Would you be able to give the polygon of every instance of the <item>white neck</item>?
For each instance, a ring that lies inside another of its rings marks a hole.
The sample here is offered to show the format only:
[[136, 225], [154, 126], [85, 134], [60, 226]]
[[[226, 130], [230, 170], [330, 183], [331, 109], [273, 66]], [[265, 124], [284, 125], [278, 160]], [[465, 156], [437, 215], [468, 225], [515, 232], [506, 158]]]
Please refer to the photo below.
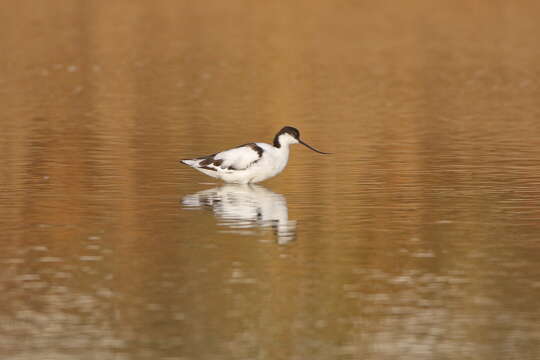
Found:
[[288, 152], [290, 148], [290, 146], [291, 144], [287, 142], [283, 143], [280, 143], [280, 147], [277, 149], [280, 151], [284, 151]]

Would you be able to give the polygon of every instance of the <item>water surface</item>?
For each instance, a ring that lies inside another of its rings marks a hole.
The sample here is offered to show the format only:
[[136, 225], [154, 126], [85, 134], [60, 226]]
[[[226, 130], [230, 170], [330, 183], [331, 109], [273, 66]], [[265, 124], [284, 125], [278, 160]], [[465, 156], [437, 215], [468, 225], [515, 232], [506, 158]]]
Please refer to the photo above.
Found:
[[[403, 4], [303, 1], [292, 4], [267, 4], [248, 2], [77, 2], [59, 1], [4, 3], [12, 9], [0, 15], [4, 53], [0, 59], [1, 157], [0, 190], [0, 354], [3, 359], [456, 359], [536, 359], [540, 357], [540, 129], [538, 100], [540, 95], [539, 5], [535, 1], [435, 3], [417, 0]], [[336, 154], [324, 156], [295, 145], [286, 171], [274, 179], [255, 186], [224, 185], [177, 163], [180, 158], [208, 154], [250, 141], [268, 141], [284, 125], [298, 126], [306, 143]]]

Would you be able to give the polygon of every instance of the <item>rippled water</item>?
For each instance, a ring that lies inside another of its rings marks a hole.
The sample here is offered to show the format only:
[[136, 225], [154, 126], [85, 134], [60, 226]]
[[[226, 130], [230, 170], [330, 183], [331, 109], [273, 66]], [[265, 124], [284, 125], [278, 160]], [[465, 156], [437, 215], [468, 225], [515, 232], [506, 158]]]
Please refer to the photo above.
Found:
[[[1, 156], [0, 185], [0, 353], [1, 359], [540, 359], [540, 106], [540, 47], [538, 43], [540, 6], [535, 1], [435, 3], [417, 0], [403, 4], [303, 1], [292, 4], [245, 2], [78, 2], [58, 1], [5, 3], [12, 11], [0, 13], [3, 53], [0, 59]], [[269, 141], [283, 125], [297, 126], [308, 143], [335, 155], [324, 156], [295, 145], [286, 171], [270, 181], [253, 186], [224, 185], [177, 163], [180, 158], [208, 154], [250, 141]]]

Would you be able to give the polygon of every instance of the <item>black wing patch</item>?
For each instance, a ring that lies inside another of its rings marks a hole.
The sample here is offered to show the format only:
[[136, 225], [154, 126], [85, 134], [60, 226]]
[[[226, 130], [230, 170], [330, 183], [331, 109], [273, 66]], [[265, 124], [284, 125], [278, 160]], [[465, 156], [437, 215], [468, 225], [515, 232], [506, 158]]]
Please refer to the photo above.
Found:
[[215, 165], [213, 166], [218, 167], [222, 164], [223, 160], [221, 159], [216, 159], [213, 157], [217, 154], [213, 154], [208, 156], [200, 158], [204, 160], [199, 163], [200, 168], [213, 171], [217, 171], [217, 169], [215, 168], [210, 167], [209, 165]]
[[249, 164], [246, 168], [242, 169], [238, 169], [233, 166], [230, 166], [226, 169], [231, 170], [244, 170], [248, 168], [254, 164], [258, 161], [259, 161], [263, 154], [264, 150], [264, 149], [259, 146], [255, 143], [247, 143], [236, 147], [239, 148], [246, 147], [250, 148], [257, 153], [258, 157], [259, 158], [255, 160]]
[[250, 148], [258, 153], [259, 159], [262, 157], [264, 151], [261, 147], [254, 143], [250, 143], [250, 144], [245, 145], [250, 147]]
[[264, 151], [263, 148], [262, 148], [255, 143], [249, 143], [238, 146], [237, 147], [237, 148], [246, 147], [248, 147], [257, 152], [259, 159], [262, 157]]

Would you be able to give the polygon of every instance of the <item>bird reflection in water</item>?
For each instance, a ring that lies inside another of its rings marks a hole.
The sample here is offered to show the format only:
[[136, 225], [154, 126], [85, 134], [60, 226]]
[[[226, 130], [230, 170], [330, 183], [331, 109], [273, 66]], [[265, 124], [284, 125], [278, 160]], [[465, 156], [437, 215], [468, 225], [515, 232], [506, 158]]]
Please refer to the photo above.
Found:
[[296, 221], [289, 221], [287, 203], [284, 196], [273, 192], [260, 185], [248, 184], [244, 185], [236, 184], [229, 184], [187, 195], [182, 200], [184, 209], [211, 209], [217, 219], [221, 220], [220, 224], [231, 228], [233, 233], [244, 234], [251, 234], [253, 228], [273, 228], [279, 244], [285, 244], [295, 239], [296, 227]]

